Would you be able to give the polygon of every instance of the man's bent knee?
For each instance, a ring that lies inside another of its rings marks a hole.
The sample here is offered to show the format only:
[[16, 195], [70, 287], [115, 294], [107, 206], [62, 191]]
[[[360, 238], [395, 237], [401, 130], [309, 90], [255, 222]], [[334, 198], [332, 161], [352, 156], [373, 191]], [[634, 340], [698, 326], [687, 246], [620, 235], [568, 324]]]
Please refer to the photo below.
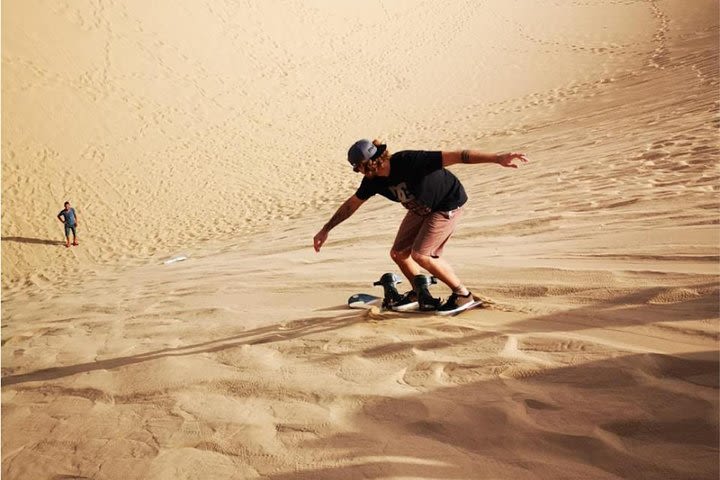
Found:
[[408, 250], [397, 250], [393, 249], [389, 252], [391, 257], [395, 262], [407, 260], [410, 256], [410, 251]]

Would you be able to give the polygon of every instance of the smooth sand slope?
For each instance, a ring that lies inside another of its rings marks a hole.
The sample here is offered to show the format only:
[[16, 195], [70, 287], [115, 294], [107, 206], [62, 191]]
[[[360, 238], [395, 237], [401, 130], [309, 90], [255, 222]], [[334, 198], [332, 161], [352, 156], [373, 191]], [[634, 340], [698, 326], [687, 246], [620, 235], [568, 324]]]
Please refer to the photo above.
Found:
[[[3, 479], [361, 479], [714, 479], [718, 477], [718, 350], [720, 129], [718, 4], [711, 0], [527, 2], [523, 1], [415, 2], [149, 2], [9, 0], [2, 3], [2, 471]], [[359, 137], [382, 137], [394, 151], [406, 148], [524, 150], [532, 162], [517, 171], [489, 165], [452, 167], [470, 194], [467, 214], [445, 253], [474, 292], [490, 300], [489, 307], [451, 318], [348, 310], [344, 301], [393, 268], [388, 253], [403, 208], [375, 198], [334, 231], [320, 255], [311, 249], [312, 236], [360, 181], [343, 160], [348, 146]], [[66, 250], [56, 214], [69, 199], [80, 214], [80, 246]], [[179, 254], [187, 260], [164, 264]]]

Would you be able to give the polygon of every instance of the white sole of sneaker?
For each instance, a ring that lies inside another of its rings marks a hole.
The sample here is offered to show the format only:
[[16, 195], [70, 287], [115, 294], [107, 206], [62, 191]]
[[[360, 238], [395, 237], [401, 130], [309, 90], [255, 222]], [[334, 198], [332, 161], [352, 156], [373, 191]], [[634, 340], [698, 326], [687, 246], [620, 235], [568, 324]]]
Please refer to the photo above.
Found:
[[448, 316], [458, 314], [466, 310], [473, 308], [482, 304], [483, 302], [479, 300], [475, 300], [477, 301], [470, 302], [452, 310], [442, 311], [439, 310], [435, 312], [437, 315]]
[[406, 304], [392, 307], [392, 310], [395, 311], [403, 312], [410, 311], [415, 311], [419, 309], [419, 305], [418, 302], [414, 302]]

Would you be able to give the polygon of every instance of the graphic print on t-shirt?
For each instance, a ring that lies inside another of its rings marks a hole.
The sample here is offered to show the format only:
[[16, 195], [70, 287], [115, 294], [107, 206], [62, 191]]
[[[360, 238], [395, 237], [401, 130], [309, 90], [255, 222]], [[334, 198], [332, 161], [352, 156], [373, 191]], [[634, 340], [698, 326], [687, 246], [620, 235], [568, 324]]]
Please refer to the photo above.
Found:
[[404, 207], [418, 215], [423, 216], [427, 215], [431, 213], [431, 209], [425, 205], [417, 201], [415, 196], [404, 181], [396, 185], [389, 185], [388, 189]]
[[391, 185], [387, 188], [394, 194], [398, 201], [404, 204], [412, 200], [416, 197], [410, 192], [407, 186], [406, 182], [402, 182], [396, 185]]

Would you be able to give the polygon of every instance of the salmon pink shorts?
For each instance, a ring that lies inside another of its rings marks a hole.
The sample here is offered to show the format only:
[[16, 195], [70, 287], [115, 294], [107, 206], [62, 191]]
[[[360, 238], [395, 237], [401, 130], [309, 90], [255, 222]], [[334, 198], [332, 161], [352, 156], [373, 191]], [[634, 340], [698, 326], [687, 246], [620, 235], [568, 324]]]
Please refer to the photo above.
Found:
[[441, 255], [446, 243], [454, 231], [463, 211], [463, 206], [449, 212], [433, 212], [426, 216], [421, 216], [409, 210], [400, 225], [392, 249], [398, 252], [410, 251], [437, 258]]

